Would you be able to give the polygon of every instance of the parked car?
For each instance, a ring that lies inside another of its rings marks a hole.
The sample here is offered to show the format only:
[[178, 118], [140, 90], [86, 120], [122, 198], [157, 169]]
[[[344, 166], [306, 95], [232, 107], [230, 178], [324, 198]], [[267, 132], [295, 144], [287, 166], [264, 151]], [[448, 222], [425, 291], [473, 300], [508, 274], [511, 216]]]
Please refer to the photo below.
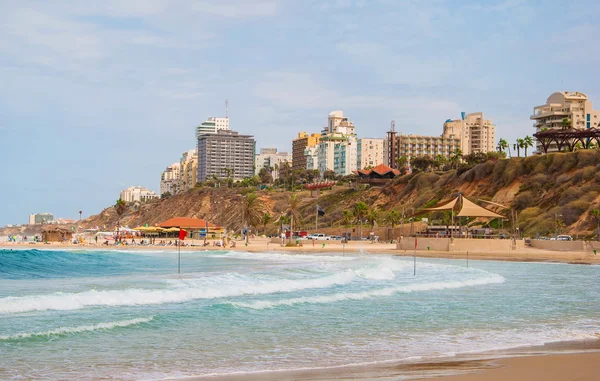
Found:
[[572, 236], [568, 235], [558, 235], [556, 238], [556, 240], [563, 241], [571, 241], [573, 240]]
[[312, 233], [314, 234], [307, 235], [307, 239], [312, 240], [329, 240], [332, 238], [322, 233]]

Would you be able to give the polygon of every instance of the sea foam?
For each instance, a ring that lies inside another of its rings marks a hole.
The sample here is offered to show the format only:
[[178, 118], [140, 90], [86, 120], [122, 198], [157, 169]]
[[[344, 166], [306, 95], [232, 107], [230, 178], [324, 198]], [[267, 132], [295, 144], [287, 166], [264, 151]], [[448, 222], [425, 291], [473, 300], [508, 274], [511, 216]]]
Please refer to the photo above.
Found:
[[152, 316], [145, 318], [139, 318], [113, 322], [107, 322], [90, 325], [86, 325], [74, 327], [62, 327], [51, 330], [40, 332], [25, 332], [4, 336], [0, 336], [0, 341], [8, 341], [24, 339], [35, 337], [42, 337], [57, 336], [77, 333], [101, 330], [107, 330], [135, 325], [145, 323], [152, 321], [154, 317]]
[[248, 295], [260, 295], [284, 292], [293, 292], [306, 289], [325, 288], [333, 286], [346, 284], [352, 281], [356, 275], [352, 270], [346, 270], [335, 274], [315, 279], [290, 279], [247, 282], [232, 284], [226, 282], [216, 283], [209, 286], [205, 284], [182, 284], [178, 286], [164, 289], [141, 289], [133, 288], [121, 290], [91, 290], [75, 293], [58, 293], [42, 295], [31, 295], [19, 297], [8, 297], [0, 299], [0, 314], [7, 314], [51, 310], [75, 310], [88, 307], [103, 306], [121, 306], [154, 305], [168, 303], [178, 303], [198, 299], [210, 299]]
[[271, 301], [265, 300], [248, 303], [242, 302], [233, 302], [229, 304], [237, 307], [255, 309], [261, 309], [274, 308], [280, 306], [291, 306], [297, 304], [325, 304], [349, 300], [361, 300], [376, 297], [384, 297], [391, 296], [397, 293], [407, 293], [423, 291], [450, 289], [483, 285], [504, 283], [505, 278], [495, 274], [488, 277], [470, 280], [460, 281], [438, 282], [433, 282], [395, 287], [389, 287], [367, 291], [351, 293], [341, 293], [321, 296], [303, 297], [294, 298]]

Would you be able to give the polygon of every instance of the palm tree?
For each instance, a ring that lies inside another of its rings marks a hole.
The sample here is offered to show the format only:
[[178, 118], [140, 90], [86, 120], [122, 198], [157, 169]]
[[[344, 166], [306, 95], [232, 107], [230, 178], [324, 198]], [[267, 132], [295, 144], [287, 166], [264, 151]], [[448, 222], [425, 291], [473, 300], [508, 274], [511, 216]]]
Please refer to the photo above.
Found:
[[524, 148], [524, 140], [522, 138], [518, 138], [515, 145], [518, 155], [519, 158], [520, 156], [520, 149], [523, 148]]
[[567, 129], [571, 128], [572, 124], [572, 121], [568, 118], [563, 118], [561, 122], [562, 126], [562, 129]]
[[502, 138], [501, 138], [498, 143], [498, 149], [501, 153], [502, 152], [508, 148], [509, 150], [509, 146], [506, 140]]
[[461, 149], [460, 148], [456, 148], [451, 157], [450, 160], [451, 163], [456, 165], [456, 168], [458, 168], [458, 164], [460, 161], [463, 155], [463, 153]]
[[346, 229], [345, 238], [346, 239], [348, 239], [348, 229], [351, 225], [353, 221], [353, 213], [349, 210], [344, 210], [343, 212], [343, 216], [342, 223]]
[[362, 223], [365, 216], [368, 210], [368, 206], [363, 202], [358, 202], [354, 205], [353, 210], [353, 214], [355, 218], [355, 219], [360, 225], [360, 237], [362, 240]]
[[448, 161], [446, 157], [440, 154], [439, 154], [434, 158], [435, 165], [438, 169], [442, 169], [443, 167]]
[[397, 169], [403, 168], [406, 164], [407, 160], [406, 156], [402, 156], [395, 159], [396, 163], [395, 164], [397, 165]]
[[242, 200], [240, 214], [242, 218], [243, 227], [246, 229], [246, 244], [249, 240], [249, 234], [247, 234], [247, 228], [251, 226], [256, 226], [260, 222], [263, 215], [266, 211], [266, 206], [263, 201], [254, 193], [248, 193]]
[[267, 224], [271, 223], [272, 217], [269, 213], [265, 212], [262, 217], [262, 219], [261, 221], [264, 227], [264, 234], [266, 235]]
[[290, 240], [293, 236], [294, 228], [294, 220], [299, 221], [300, 217], [300, 204], [301, 200], [295, 193], [290, 196], [289, 201], [288, 210], [290, 217]]
[[[366, 221], [368, 222], [371, 227], [370, 233], [373, 233], [374, 226], [375, 226], [379, 217], [377, 210], [373, 208], [372, 208], [367, 211], [365, 218], [366, 216]], [[370, 235], [373, 236], [373, 234]]]
[[397, 211], [393, 210], [387, 214], [387, 215], [385, 219], [386, 223], [391, 227], [392, 231], [392, 242], [395, 238], [395, 235], [394, 230], [395, 226], [400, 222], [402, 217], [400, 215]]
[[523, 147], [525, 151], [525, 156], [527, 156], [527, 148], [529, 147], [533, 147], [534, 145], [533, 138], [532, 140], [531, 136], [527, 135], [523, 140]]
[[127, 208], [126, 202], [120, 198], [119, 198], [114, 206], [115, 210], [117, 214], [117, 229], [119, 229], [120, 225], [120, 221], [122, 216], [125, 212]]

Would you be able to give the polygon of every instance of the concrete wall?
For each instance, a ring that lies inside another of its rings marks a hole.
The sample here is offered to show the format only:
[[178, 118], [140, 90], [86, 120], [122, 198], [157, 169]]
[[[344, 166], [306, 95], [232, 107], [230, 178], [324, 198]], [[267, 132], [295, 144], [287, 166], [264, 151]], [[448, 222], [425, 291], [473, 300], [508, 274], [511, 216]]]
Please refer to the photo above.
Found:
[[584, 251], [586, 246], [584, 241], [567, 241], [535, 240], [531, 240], [531, 246], [535, 248], [546, 250], [559, 251]]
[[[505, 252], [510, 250], [521, 249], [524, 247], [524, 240], [513, 241], [508, 239], [475, 239], [453, 238], [426, 238], [418, 237], [416, 250], [446, 251], [453, 252], [464, 252], [468, 251], [477, 252]], [[415, 237], [403, 237], [398, 242], [396, 246], [398, 250], [415, 250]]]

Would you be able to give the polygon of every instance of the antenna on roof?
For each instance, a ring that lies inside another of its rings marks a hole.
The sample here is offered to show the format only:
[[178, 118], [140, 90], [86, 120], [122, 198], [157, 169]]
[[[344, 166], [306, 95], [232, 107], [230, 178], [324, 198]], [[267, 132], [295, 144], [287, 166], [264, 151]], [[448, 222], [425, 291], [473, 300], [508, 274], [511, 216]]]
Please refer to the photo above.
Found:
[[393, 132], [395, 132], [395, 122], [393, 119], [391, 122], [391, 127], [390, 131]]
[[227, 98], [225, 101], [226, 111], [226, 118], [228, 118], [228, 106], [229, 102]]

